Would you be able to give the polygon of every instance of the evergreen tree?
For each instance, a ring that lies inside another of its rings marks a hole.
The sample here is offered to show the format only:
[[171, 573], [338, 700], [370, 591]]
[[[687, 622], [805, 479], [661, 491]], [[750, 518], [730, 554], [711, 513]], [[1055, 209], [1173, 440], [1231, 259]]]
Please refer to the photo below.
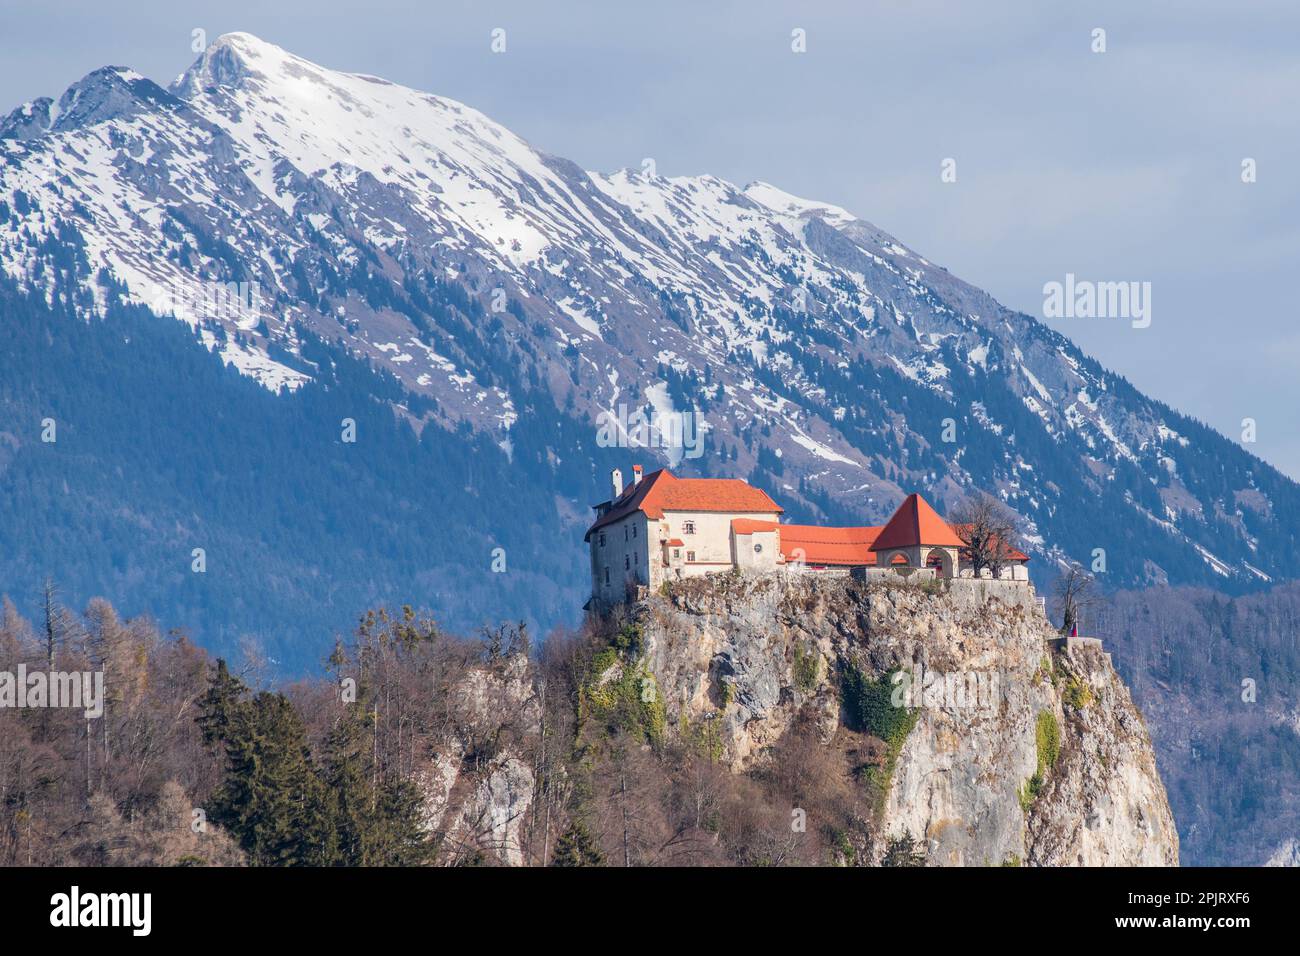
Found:
[[604, 863], [603, 856], [595, 844], [585, 825], [575, 820], [566, 830], [557, 841], [551, 865], [558, 867], [600, 866]]
[[325, 781], [331, 795], [338, 854], [337, 862], [343, 864], [366, 864], [367, 851], [375, 841], [375, 789], [372, 784], [372, 761], [365, 741], [363, 720], [357, 713], [361, 705], [348, 705], [345, 714], [332, 729], [326, 741], [326, 756]]
[[253, 865], [326, 865], [339, 858], [329, 794], [313, 766], [302, 721], [284, 695], [264, 692], [247, 702], [239, 703], [230, 716], [225, 739], [227, 773], [213, 800], [212, 819], [235, 836]]
[[370, 866], [385, 865], [416, 865], [427, 861], [432, 852], [420, 821], [421, 798], [418, 789], [408, 782], [386, 780], [378, 773], [369, 741], [369, 712], [360, 704], [350, 706], [326, 740], [326, 764], [324, 777], [331, 799], [338, 865]]
[[925, 846], [908, 832], [904, 832], [901, 836], [890, 840], [881, 861], [881, 867], [924, 867], [926, 862]]
[[225, 659], [217, 659], [217, 670], [201, 703], [201, 711], [197, 721], [206, 744], [223, 743], [227, 740], [232, 719], [247, 689], [243, 682], [230, 674]]

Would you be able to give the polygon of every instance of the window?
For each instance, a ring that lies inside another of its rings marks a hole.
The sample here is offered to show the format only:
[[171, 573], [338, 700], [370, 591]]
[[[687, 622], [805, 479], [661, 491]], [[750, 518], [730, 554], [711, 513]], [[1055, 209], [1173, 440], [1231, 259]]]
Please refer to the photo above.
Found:
[[624, 527], [625, 535], [625, 542], [629, 540], [629, 527], [625, 525]]
[[606, 544], [606, 536], [604, 532], [601, 532], [599, 536], [599, 546], [603, 548]]
[[634, 564], [639, 565], [639, 551], [633, 554], [634, 560]]
[[625, 555], [625, 570], [630, 569], [630, 558]]
[[695, 562], [695, 551], [687, 551], [686, 558], [687, 562]]
[[754, 543], [753, 549], [755, 553], [762, 553], [763, 548], [761, 543]]
[[674, 559], [680, 559], [681, 555], [681, 548], [673, 548], [672, 554]]
[[637, 527], [634, 523], [631, 528], [631, 535], [634, 540], [637, 536]]
[[607, 585], [610, 583], [609, 568], [605, 566], [604, 571], [604, 584]]
[[683, 524], [683, 534], [695, 534], [695, 521], [685, 521]]

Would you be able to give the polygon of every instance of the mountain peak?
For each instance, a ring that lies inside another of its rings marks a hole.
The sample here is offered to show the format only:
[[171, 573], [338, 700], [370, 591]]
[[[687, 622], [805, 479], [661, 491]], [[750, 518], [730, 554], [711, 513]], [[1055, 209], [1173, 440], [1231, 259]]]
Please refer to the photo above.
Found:
[[53, 100], [49, 97], [41, 97], [15, 108], [0, 123], [0, 139], [10, 139], [23, 140], [35, 138], [44, 133], [50, 125]]
[[244, 31], [233, 31], [221, 35], [209, 46], [209, 50], [227, 47], [243, 51], [254, 56], [262, 55], [266, 52], [271, 52], [283, 56], [288, 54], [281, 48], [251, 33]]
[[0, 120], [0, 139], [36, 140], [49, 131], [58, 132], [86, 127], [115, 118], [132, 116], [157, 109], [170, 109], [177, 105], [175, 97], [151, 80], [125, 66], [105, 66], [94, 70], [66, 88], [56, 103], [51, 97], [41, 97], [16, 108]]
[[209, 45], [191, 67], [172, 84], [172, 92], [187, 99], [201, 91], [240, 86], [246, 78], [255, 75], [270, 75], [280, 71], [286, 63], [294, 61], [317, 71], [324, 71], [321, 67], [302, 59], [275, 45], [247, 32], [232, 32], [221, 35]]

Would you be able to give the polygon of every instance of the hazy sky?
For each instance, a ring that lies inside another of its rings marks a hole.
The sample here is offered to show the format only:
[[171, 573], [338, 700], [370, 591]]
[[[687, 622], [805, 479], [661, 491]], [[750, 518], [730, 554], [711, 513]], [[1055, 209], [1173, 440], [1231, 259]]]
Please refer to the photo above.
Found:
[[[1294, 290], [1300, 247], [1300, 4], [1281, 2], [923, 2], [586, 2], [555, 0], [343, 4], [230, 0], [210, 4], [149, 0], [127, 4], [0, 1], [0, 113], [38, 95], [55, 95], [96, 66], [127, 65], [165, 84], [192, 61], [191, 30], [248, 31], [329, 67], [372, 74], [463, 101], [509, 126], [536, 146], [600, 171], [635, 165], [652, 156], [661, 175], [712, 173], [740, 184], [756, 179], [844, 206], [1013, 307], [1042, 317], [1044, 284], [1072, 273], [1086, 280], [1152, 282], [1151, 327], [1135, 330], [1124, 320], [1062, 319], [1051, 323], [1146, 392], [1239, 439], [1243, 417], [1258, 421], [1256, 453], [1300, 478], [1300, 334]], [[940, 164], [949, 156], [957, 162], [957, 182], [941, 183]], [[506, 53], [490, 52], [490, 32], [506, 29]], [[1242, 183], [1242, 160], [1256, 160], [1258, 182]], [[793, 29], [806, 30], [807, 53], [791, 52]], [[1094, 28], [1106, 30], [1106, 53], [1092, 52]]]

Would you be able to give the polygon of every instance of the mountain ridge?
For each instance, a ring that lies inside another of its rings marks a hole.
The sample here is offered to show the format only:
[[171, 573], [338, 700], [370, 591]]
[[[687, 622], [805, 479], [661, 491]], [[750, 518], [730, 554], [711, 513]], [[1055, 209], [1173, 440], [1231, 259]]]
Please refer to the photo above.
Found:
[[[1034, 318], [1013, 312], [851, 212], [756, 181], [743, 189], [710, 175], [662, 178], [651, 170], [593, 173], [533, 147], [471, 107], [372, 77], [327, 70], [246, 33], [217, 39], [167, 90], [123, 67], [93, 71], [58, 98], [20, 106], [0, 124], [0, 266], [24, 289], [75, 286], [95, 311], [105, 306], [105, 270], [126, 299], [168, 315], [186, 284], [244, 283], [260, 290], [255, 308], [189, 310], [180, 315], [221, 359], [273, 390], [300, 388], [317, 374], [303, 352], [307, 338], [329, 342], [392, 374], [416, 400], [393, 404], [418, 430], [430, 423], [492, 435], [508, 454], [523, 402], [535, 390], [590, 425], [624, 405], [669, 417], [697, 409], [711, 453], [686, 470], [752, 477], [807, 516], [879, 521], [912, 489], [949, 504], [977, 487], [992, 490], [1025, 518], [1027, 546], [1040, 558], [1094, 561], [1100, 547], [1109, 574], [1122, 583], [1209, 583], [1238, 591], [1287, 575], [1300, 551], [1286, 518], [1300, 513], [1300, 487], [1206, 427], [1144, 396]], [[43, 247], [67, 227], [85, 242], [84, 267], [53, 276]], [[1100, 525], [1087, 514], [1088, 501], [1108, 517]], [[672, 460], [662, 448], [631, 451]]]

